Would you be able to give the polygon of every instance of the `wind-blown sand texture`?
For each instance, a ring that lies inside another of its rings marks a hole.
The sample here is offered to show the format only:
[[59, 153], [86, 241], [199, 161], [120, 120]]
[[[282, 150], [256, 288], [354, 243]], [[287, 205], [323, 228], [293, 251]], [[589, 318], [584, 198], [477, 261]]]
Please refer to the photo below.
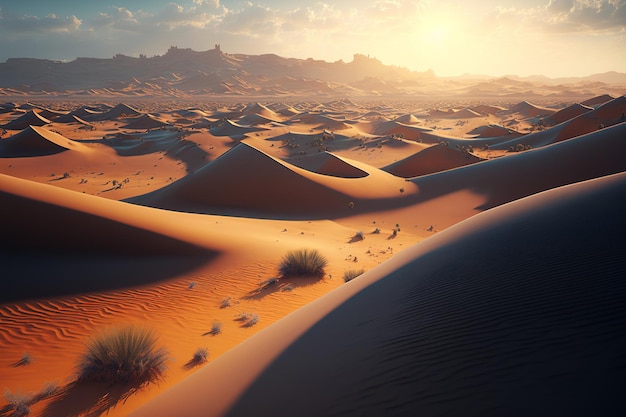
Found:
[[[0, 115], [0, 217], [2, 221], [0, 300], [0, 388], [31, 395], [31, 416], [101, 416], [314, 415], [504, 415], [607, 413], [615, 405], [624, 365], [624, 269], [623, 218], [626, 183], [626, 97], [602, 95], [575, 102], [519, 99], [493, 102], [413, 102], [405, 100], [302, 100], [267, 102], [138, 100], [126, 102], [77, 99], [4, 103]], [[138, 389], [76, 382], [76, 364], [90, 335], [121, 324], [140, 324], [152, 327], [170, 356], [164, 381]], [[329, 259], [324, 278], [280, 278], [277, 268], [284, 253], [300, 248], [316, 249]], [[47, 399], [36, 395], [47, 382], [56, 382], [60, 389]], [[346, 284], [341, 277], [345, 271], [362, 268], [367, 272]], [[208, 364], [191, 361], [195, 350], [208, 347]], [[240, 313], [257, 314], [258, 323], [239, 321]], [[10, 406], [0, 401], [0, 415], [11, 415]], [[220, 322], [221, 332], [212, 332], [213, 322]]]

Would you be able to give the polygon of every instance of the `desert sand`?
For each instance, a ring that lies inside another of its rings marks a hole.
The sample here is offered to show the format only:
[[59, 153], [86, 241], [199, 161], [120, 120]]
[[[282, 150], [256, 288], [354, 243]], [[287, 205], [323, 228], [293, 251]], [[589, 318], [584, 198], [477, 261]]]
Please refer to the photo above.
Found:
[[[2, 217], [0, 315], [0, 387], [24, 396], [33, 416], [443, 415], [464, 412], [471, 415], [604, 414], [617, 406], [626, 343], [621, 331], [626, 323], [624, 274], [626, 177], [626, 96], [599, 94], [575, 101], [554, 99], [444, 100], [432, 102], [374, 98], [321, 100], [303, 96], [293, 100], [249, 101], [226, 97], [209, 102], [166, 98], [124, 100], [124, 96], [19, 97], [0, 105], [0, 212]], [[148, 325], [169, 355], [164, 380], [138, 389], [76, 382], [77, 365], [89, 337], [104, 329], [125, 324]], [[323, 277], [280, 278], [278, 266], [286, 251], [315, 248], [329, 260]], [[198, 348], [208, 348], [208, 362], [198, 363], [191, 359]], [[344, 284], [344, 272], [362, 268], [366, 273]], [[0, 400], [0, 416], [17, 412]], [[38, 395], [46, 384], [57, 387], [49, 396]], [[254, 322], [240, 321], [242, 313], [257, 315]]]

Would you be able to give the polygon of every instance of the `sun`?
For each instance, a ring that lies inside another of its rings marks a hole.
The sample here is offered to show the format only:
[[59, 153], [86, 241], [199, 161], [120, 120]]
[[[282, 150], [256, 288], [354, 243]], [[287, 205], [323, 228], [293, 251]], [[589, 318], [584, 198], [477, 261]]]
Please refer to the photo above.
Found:
[[447, 42], [452, 36], [454, 29], [454, 21], [452, 16], [447, 13], [439, 12], [426, 15], [421, 19], [417, 28], [417, 36], [422, 43], [434, 46], [441, 46]]

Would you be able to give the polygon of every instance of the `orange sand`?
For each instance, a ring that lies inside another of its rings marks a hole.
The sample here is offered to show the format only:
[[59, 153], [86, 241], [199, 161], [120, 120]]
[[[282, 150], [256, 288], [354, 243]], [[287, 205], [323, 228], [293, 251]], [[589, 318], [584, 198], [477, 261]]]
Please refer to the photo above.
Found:
[[[311, 353], [322, 339], [331, 349], [338, 332], [348, 340], [358, 322], [320, 328], [323, 335], [308, 339], [311, 326], [344, 306], [348, 317], [352, 304], [387, 276], [406, 282], [405, 266], [411, 268], [436, 247], [450, 247], [446, 256], [457, 268], [474, 263], [499, 265], [514, 252], [492, 252], [480, 261], [468, 254], [499, 233], [498, 225], [541, 216], [562, 196], [585, 195], [592, 185], [565, 187], [597, 178], [600, 184], [623, 184], [626, 125], [620, 117], [626, 109], [626, 98], [596, 97], [581, 103], [525, 102], [522, 98], [506, 103], [423, 103], [339, 100], [322, 103], [310, 100], [286, 103], [187, 103], [159, 101], [130, 103], [74, 102], [18, 103], [0, 114], [0, 123], [7, 129], [0, 140], [0, 206], [4, 226], [0, 258], [3, 268], [0, 308], [0, 388], [29, 393], [39, 390], [49, 380], [69, 388], [86, 338], [111, 324], [142, 323], [154, 328], [171, 357], [165, 381], [128, 396], [96, 386], [74, 387], [31, 406], [31, 416], [127, 415], [147, 404], [138, 416], [213, 415], [231, 411], [236, 415], [261, 406], [255, 401], [280, 387], [287, 415], [305, 415], [310, 404], [298, 385], [288, 392], [283, 378], [267, 372], [269, 361], [319, 368], [320, 375], [340, 369], [359, 378], [370, 378], [366, 370], [382, 372], [372, 384], [387, 385], [385, 366], [363, 368], [358, 355], [349, 360], [309, 361], [284, 353], [294, 343]], [[282, 255], [295, 248], [316, 248], [329, 259], [324, 279], [282, 279], [272, 285]], [[369, 387], [338, 380], [335, 394], [314, 385], [316, 409], [326, 415], [356, 412], [367, 403]], [[391, 323], [388, 335], [382, 326], [354, 331], [355, 338], [372, 331], [382, 339], [402, 334], [406, 322]], [[200, 372], [184, 367], [199, 346], [209, 349], [209, 363]], [[234, 318], [241, 312], [258, 313], [259, 323], [246, 329]], [[380, 314], [387, 314], [393, 282], [380, 290]], [[370, 272], [349, 284], [343, 284], [342, 273], [358, 267]], [[207, 335], [215, 319], [224, 325], [220, 335]], [[33, 356], [32, 364], [16, 366], [24, 352]], [[348, 395], [344, 409], [336, 405], [335, 395]], [[268, 383], [260, 390], [256, 381], [267, 373]], [[475, 236], [484, 236], [480, 244], [468, 243]], [[509, 152], [519, 144], [533, 149]], [[561, 221], [551, 213], [547, 223]], [[407, 305], [397, 302], [400, 316]], [[542, 234], [528, 235], [538, 243]], [[571, 222], [574, 235], [581, 225]], [[229, 296], [230, 307], [219, 306]], [[345, 353], [356, 347], [348, 342]]]

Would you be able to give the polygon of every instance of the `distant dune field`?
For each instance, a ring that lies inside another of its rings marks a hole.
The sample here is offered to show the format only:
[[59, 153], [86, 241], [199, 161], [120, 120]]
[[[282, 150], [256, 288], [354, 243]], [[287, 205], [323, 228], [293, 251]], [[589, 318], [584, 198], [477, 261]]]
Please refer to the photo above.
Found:
[[[144, 85], [145, 93], [128, 98], [137, 86], [93, 92], [88, 98], [77, 90], [46, 95], [2, 90], [11, 101], [0, 104], [0, 215], [2, 219], [0, 301], [0, 386], [7, 393], [0, 403], [0, 416], [21, 415], [27, 408], [31, 416], [179, 416], [560, 415], [615, 415], [625, 368], [626, 248], [624, 244], [626, 187], [626, 98], [611, 91], [563, 96], [519, 94], [519, 84], [485, 82], [481, 89], [508, 88], [510, 94], [473, 99], [469, 87], [444, 100], [410, 99], [396, 95], [340, 98], [307, 94], [310, 83], [284, 77], [300, 89], [292, 95], [256, 101], [248, 96], [221, 96], [212, 100], [154, 94], [155, 85]], [[149, 327], [167, 360], [159, 379], [105, 382], [82, 378], [86, 351], [94, 337], [128, 325]], [[306, 249], [325, 258], [323, 274], [289, 275], [281, 265], [288, 252]], [[190, 90], [203, 80], [176, 80]]]

